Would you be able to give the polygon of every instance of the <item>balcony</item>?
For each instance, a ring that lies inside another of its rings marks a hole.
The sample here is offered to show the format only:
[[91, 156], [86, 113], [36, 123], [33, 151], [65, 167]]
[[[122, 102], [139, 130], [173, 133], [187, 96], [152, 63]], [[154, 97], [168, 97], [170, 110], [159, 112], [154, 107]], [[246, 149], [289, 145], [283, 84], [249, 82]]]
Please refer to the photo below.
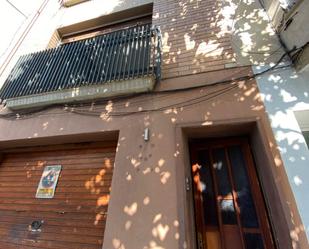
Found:
[[153, 28], [150, 24], [146, 24], [125, 29], [83, 40], [61, 45], [59, 47], [21, 56], [5, 82], [0, 92], [1, 101], [6, 103], [7, 106], [12, 109], [17, 109], [61, 103], [90, 100], [124, 94], [143, 92], [152, 90], [156, 81], [160, 76], [160, 63], [161, 59], [160, 46], [160, 34], [158, 28]]

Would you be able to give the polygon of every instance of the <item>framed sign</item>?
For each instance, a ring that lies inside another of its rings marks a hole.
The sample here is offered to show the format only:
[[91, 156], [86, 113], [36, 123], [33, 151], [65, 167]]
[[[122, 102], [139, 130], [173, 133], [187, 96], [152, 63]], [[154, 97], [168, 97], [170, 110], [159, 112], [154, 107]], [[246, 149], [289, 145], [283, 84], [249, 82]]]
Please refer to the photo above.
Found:
[[54, 196], [55, 190], [60, 172], [61, 170], [61, 165], [50, 165], [52, 166], [47, 166], [45, 167], [38, 186], [36, 194], [36, 198], [53, 198]]

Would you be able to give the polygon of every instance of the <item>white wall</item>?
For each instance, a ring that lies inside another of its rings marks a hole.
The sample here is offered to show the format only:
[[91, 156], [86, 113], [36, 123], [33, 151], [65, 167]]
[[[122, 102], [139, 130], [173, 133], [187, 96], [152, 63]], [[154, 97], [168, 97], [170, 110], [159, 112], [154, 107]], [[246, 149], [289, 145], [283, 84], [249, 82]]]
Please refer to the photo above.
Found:
[[[284, 3], [286, 0], [264, 0], [265, 6], [267, 13], [272, 21], [273, 24], [280, 33], [285, 43], [289, 49], [292, 49], [294, 46], [299, 47], [308, 42], [309, 38], [309, 30], [308, 26], [309, 18], [308, 12], [309, 8], [309, 0], [293, 0], [298, 3], [291, 9], [284, 12], [280, 6], [280, 2]], [[290, 22], [288, 26], [286, 24]]]
[[17, 41], [30, 20], [35, 11], [38, 9], [43, 0], [31, 0], [31, 4], [28, 4], [27, 1], [21, 0], [15, 0], [11, 3], [19, 10], [17, 10], [11, 5], [6, 1], [0, 1], [0, 19], [1, 17], [0, 28], [1, 35], [0, 44], [0, 65], [5, 59], [9, 53], [11, 48], [14, 46]]
[[[309, 237], [309, 151], [294, 113], [295, 111], [304, 110], [309, 110], [309, 70], [302, 73], [297, 73], [290, 67], [286, 69], [281, 69], [277, 71], [268, 73], [257, 78], [257, 81], [271, 124], [281, 155], [283, 163], [287, 173], [292, 190], [294, 194], [301, 218], [306, 229], [307, 237]], [[266, 67], [259, 67], [255, 66], [253, 69], [255, 73], [265, 70]]]
[[289, 49], [292, 49], [294, 46], [299, 47], [303, 45], [307, 42], [309, 41], [309, 30], [308, 25], [309, 21], [309, 17], [308, 13], [309, 9], [309, 1], [307, 0], [302, 0], [299, 6], [293, 12], [289, 13], [289, 17], [286, 19], [292, 18], [293, 20], [289, 26], [285, 29], [285, 26], [283, 26], [280, 33], [282, 38]]
[[[257, 82], [266, 108], [282, 159], [282, 164], [285, 168], [300, 214], [303, 223], [306, 228], [307, 237], [309, 237], [309, 152], [297, 121], [294, 112], [298, 110], [309, 110], [309, 70], [302, 73], [296, 73], [293, 68], [289, 67], [275, 72], [272, 71], [257, 78]], [[272, 27], [270, 19], [266, 12], [258, 1], [247, 1], [227, 0], [233, 8], [234, 15], [233, 22], [232, 42], [234, 50], [236, 54], [236, 64], [241, 65], [252, 65], [254, 73], [263, 71], [276, 63], [285, 52], [280, 43], [277, 35]], [[297, 26], [304, 28], [301, 24], [303, 20], [297, 17], [309, 18], [308, 14], [304, 15], [305, 9], [299, 12], [299, 14], [288, 29], [297, 32], [292, 38], [302, 44], [308, 36], [309, 28], [306, 33]], [[269, 15], [270, 11], [274, 11], [272, 18], [274, 17], [275, 9], [279, 7], [279, 0], [265, 0], [267, 10]], [[285, 31], [283, 36], [287, 39], [290, 38]], [[309, 1], [307, 0], [307, 4], [301, 3], [306, 7]]]

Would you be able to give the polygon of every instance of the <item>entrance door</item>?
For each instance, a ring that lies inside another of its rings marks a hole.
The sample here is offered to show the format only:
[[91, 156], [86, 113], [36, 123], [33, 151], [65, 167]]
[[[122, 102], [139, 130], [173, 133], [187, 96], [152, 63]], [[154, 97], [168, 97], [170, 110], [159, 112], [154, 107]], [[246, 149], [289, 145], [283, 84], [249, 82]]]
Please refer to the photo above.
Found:
[[192, 143], [190, 147], [192, 172], [194, 191], [195, 215], [198, 249], [272, 249], [274, 248], [268, 223], [266, 211], [249, 146], [245, 139], [228, 139], [224, 140], [214, 140]]

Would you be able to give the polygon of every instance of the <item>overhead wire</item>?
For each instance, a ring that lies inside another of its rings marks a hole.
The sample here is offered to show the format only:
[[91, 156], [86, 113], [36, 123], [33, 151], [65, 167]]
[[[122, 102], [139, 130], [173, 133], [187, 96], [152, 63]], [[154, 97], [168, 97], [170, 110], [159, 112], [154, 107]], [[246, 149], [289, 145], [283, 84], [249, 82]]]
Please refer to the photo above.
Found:
[[[8, 119], [14, 118], [12, 119], [26, 119], [34, 116], [35, 115], [48, 115], [63, 114], [63, 111], [59, 112], [49, 112], [45, 114], [40, 112], [43, 112], [49, 109], [48, 107], [44, 107], [39, 109], [34, 110], [30, 110], [26, 112], [12, 113], [5, 114], [1, 114], [0, 117]], [[103, 113], [102, 112], [102, 111], [93, 110], [89, 111], [83, 108], [87, 107], [91, 107], [91, 105], [82, 106], [74, 105], [57, 105], [58, 107], [62, 107], [62, 110], [69, 112], [83, 114], [88, 114], [91, 116], [97, 116]], [[210, 92], [198, 98], [198, 99], [212, 95], [218, 93], [223, 90], [227, 90], [225, 88], [221, 89]], [[181, 102], [173, 104], [171, 104], [171, 106], [176, 105], [184, 103], [181, 100]], [[184, 102], [189, 102], [193, 99], [189, 99]], [[161, 108], [165, 108], [170, 106], [165, 106]], [[120, 112], [116, 114], [115, 115], [115, 116], [120, 114]], [[105, 102], [106, 103], [110, 102], [109, 101], [109, 100]], [[145, 110], [141, 112], [145, 112], [147, 110]], [[229, 87], [226, 88], [230, 88], [230, 85]], [[106, 111], [105, 108], [104, 111]], [[82, 108], [84, 109], [79, 109]]]
[[[191, 106], [192, 105], [203, 102], [218, 96], [238, 87], [237, 82], [232, 85], [225, 88], [210, 92], [205, 95], [196, 98], [188, 99], [187, 100], [160, 107], [155, 109], [151, 109], [138, 111], [122, 112], [110, 112], [112, 113], [106, 112], [91, 111], [83, 109], [78, 109], [78, 107], [70, 105], [58, 105], [64, 108], [62, 109], [67, 112], [83, 115], [92, 116], [100, 116], [105, 113], [109, 116], [122, 116], [131, 115], [137, 113], [153, 112], [156, 111], [164, 110], [175, 107], [179, 108], [180, 104], [183, 107]], [[14, 113], [4, 114], [0, 115], [0, 117], [7, 119], [25, 119], [33, 117], [33, 115], [49, 115], [64, 114], [63, 111], [59, 112], [55, 112], [43, 114], [39, 113], [49, 109], [47, 106], [39, 110], [34, 110], [34, 112], [28, 111], [28, 113]], [[224, 82], [217, 82], [211, 85], [216, 85], [221, 83], [225, 83], [233, 81], [248, 80], [255, 77], [248, 78], [250, 77], [239, 77], [238, 79], [232, 80], [227, 80]], [[190, 87], [188, 88], [195, 89], [205, 87], [205, 86], [200, 86]], [[278, 68], [279, 69], [286, 68], [286, 66]], [[175, 89], [178, 90], [185, 90], [183, 89]], [[79, 107], [85, 107], [84, 105]], [[261, 73], [257, 74], [260, 75]], [[208, 86], [210, 85], [205, 85]]]
[[26, 37], [37, 20], [38, 18], [41, 14], [43, 10], [46, 6], [49, 1], [50, 0], [43, 0], [43, 1], [39, 8], [31, 19], [26, 26], [24, 30], [17, 41], [16, 41], [14, 46], [13, 47], [0, 66], [0, 76], [3, 74], [7, 67], [17, 51], [17, 50], [20, 46]]
[[27, 18], [27, 15], [26, 15], [18, 8], [12, 3], [8, 0], [5, 1], [18, 12], [26, 18]]
[[[72, 105], [68, 104], [64, 105], [54, 105], [58, 107], [62, 107], [64, 111], [68, 112], [82, 115], [95, 116], [100, 116], [105, 113], [109, 116], [125, 116], [134, 114], [139, 113], [151, 112], [165, 110], [174, 107], [179, 109], [179, 105], [184, 105], [181, 107], [185, 107], [199, 103], [218, 96], [238, 87], [238, 83], [234, 83], [231, 87], [230, 84], [228, 87], [214, 91], [202, 96], [171, 104], [157, 108], [153, 109], [142, 110], [125, 112], [108, 112], [105, 110], [100, 112], [96, 111], [81, 109], [77, 108], [83, 108], [91, 106], [91, 104], [84, 105]], [[0, 118], [9, 119], [25, 119], [33, 117], [33, 115], [39, 115], [41, 116], [43, 112], [51, 108], [51, 106], [47, 106], [45, 107], [26, 111], [16, 112], [5, 114], [1, 114]], [[185, 88], [168, 90], [163, 92], [174, 92], [185, 91], [223, 84], [231, 83], [232, 82], [236, 82], [253, 79], [257, 76], [262, 75], [265, 71], [258, 73], [251, 76], [245, 76], [234, 79], [227, 80], [219, 82], [219, 81], [212, 84], [205, 85], [199, 86], [194, 86]], [[63, 110], [62, 112], [52, 113], [48, 113], [45, 115], [50, 115], [63, 114]], [[277, 69], [282, 69], [288, 66], [283, 66]], [[110, 100], [105, 100], [106, 105]], [[158, 94], [162, 92], [152, 92]], [[265, 73], [269, 71], [268, 68]], [[95, 104], [100, 104], [96, 102]], [[149, 94], [146, 95], [149, 96]]]
[[[235, 83], [231, 86], [229, 85], [228, 87], [214, 91], [202, 96], [184, 100], [184, 101], [179, 102], [168, 105], [153, 109], [149, 109], [133, 111], [117, 112], [107, 112], [109, 111], [101, 112], [97, 112], [85, 110], [71, 109], [72, 110], [66, 109], [69, 112], [82, 115], [91, 116], [100, 116], [105, 114], [112, 117], [127, 116], [134, 114], [150, 113], [151, 112], [163, 111], [176, 108], [176, 109], [190, 106], [201, 103], [202, 102], [207, 101], [231, 91], [232, 90], [238, 88], [239, 84]], [[286, 68], [286, 66], [282, 67], [280, 68]], [[261, 75], [259, 72], [257, 75]]]
[[[25, 119], [36, 114], [42, 115], [41, 112], [45, 111], [53, 107], [62, 107], [65, 111], [83, 115], [96, 116], [102, 115], [101, 110], [100, 112], [92, 110], [85, 110], [84, 107], [102, 104], [106, 104], [110, 101], [117, 101], [126, 100], [137, 97], [143, 95], [147, 97], [150, 95], [155, 95], [167, 93], [168, 94], [184, 91], [187, 91], [206, 87], [215, 86], [221, 84], [225, 84], [233, 82], [250, 80], [268, 72], [277, 69], [282, 69], [287, 68], [291, 66], [291, 64], [278, 67], [278, 66], [284, 59], [289, 53], [284, 53], [280, 58], [274, 65], [263, 71], [250, 75], [243, 76], [232, 79], [223, 80], [215, 82], [208, 84], [197, 85], [183, 88], [171, 89], [156, 91], [145, 93], [131, 94], [102, 100], [98, 101], [93, 101], [90, 103], [68, 104], [57, 104], [43, 107], [39, 109], [35, 109], [26, 111], [14, 112], [0, 115], [0, 118], [11, 119]], [[212, 98], [211, 94], [218, 96], [220, 95], [220, 91], [225, 92], [234, 89], [235, 84], [234, 82], [234, 87], [223, 89], [209, 93], [200, 97], [191, 99], [161, 107], [153, 109], [123, 112], [109, 112], [105, 111], [106, 114], [110, 116], [124, 116], [139, 113], [158, 111], [181, 105], [186, 106], [202, 102], [207, 100], [207, 97]], [[292, 49], [290, 52], [294, 52], [304, 48], [307, 44], [299, 48]], [[63, 111], [58, 113], [48, 113], [48, 115], [55, 114], [63, 114]], [[142, 102], [146, 100], [146, 99], [142, 100], [136, 100], [135, 104], [136, 103]], [[82, 110], [78, 110], [77, 108], [83, 108]]]
[[[215, 96], [219, 96], [220, 94], [233, 89], [238, 86], [235, 82], [232, 87], [228, 86], [228, 87], [224, 89], [220, 89], [203, 96], [175, 103], [165, 106], [153, 109], [140, 110], [136, 111], [116, 112], [110, 112], [106, 111], [105, 113], [109, 116], [123, 116], [130, 115], [138, 113], [141, 113], [166, 110], [173, 107], [176, 108], [180, 105], [184, 107], [199, 103], [206, 100], [205, 96], [206, 97], [210, 95], [215, 94]], [[185, 88], [173, 89], [168, 90], [160, 92], [153, 92], [156, 93], [169, 92], [186, 91], [196, 89], [207, 86], [214, 86], [220, 84], [229, 83], [237, 81], [249, 80], [268, 72], [274, 69], [282, 62], [286, 55], [287, 54], [283, 54], [277, 62], [271, 67], [261, 72], [255, 74], [251, 76], [245, 76], [239, 77], [235, 79], [227, 79], [229, 80], [215, 82], [211, 84], [207, 84], [202, 86], [198, 85]], [[92, 115], [102, 115], [102, 112], [98, 112], [83, 110], [72, 109], [71, 111], [77, 114], [94, 116]], [[291, 65], [286, 65], [279, 68], [285, 68]], [[193, 103], [187, 103], [192, 101]], [[199, 101], [195, 103], [194, 101]]]
[[[139, 113], [146, 113], [158, 111], [164, 111], [173, 108], [177, 108], [181, 107], [181, 108], [189, 106], [208, 100], [225, 93], [229, 91], [238, 87], [235, 83], [234, 85], [226, 87], [226, 88], [211, 92], [206, 95], [182, 101], [164, 106], [159, 107], [154, 109], [148, 109], [135, 111], [117, 112], [105, 113], [109, 116], [126, 116]], [[82, 110], [75, 109], [67, 111], [83, 115], [92, 115], [96, 116], [98, 115], [102, 115], [102, 112], [89, 112], [85, 110]]]

